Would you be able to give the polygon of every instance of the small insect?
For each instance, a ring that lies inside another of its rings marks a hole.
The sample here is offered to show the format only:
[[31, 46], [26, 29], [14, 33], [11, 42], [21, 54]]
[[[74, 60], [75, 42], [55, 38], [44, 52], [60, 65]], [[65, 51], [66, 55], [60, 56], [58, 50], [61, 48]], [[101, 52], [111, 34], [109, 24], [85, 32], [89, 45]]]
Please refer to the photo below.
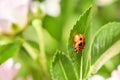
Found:
[[82, 34], [77, 34], [76, 36], [75, 34], [74, 41], [74, 45], [75, 51], [79, 52], [80, 51], [84, 49], [85, 43], [85, 36]]

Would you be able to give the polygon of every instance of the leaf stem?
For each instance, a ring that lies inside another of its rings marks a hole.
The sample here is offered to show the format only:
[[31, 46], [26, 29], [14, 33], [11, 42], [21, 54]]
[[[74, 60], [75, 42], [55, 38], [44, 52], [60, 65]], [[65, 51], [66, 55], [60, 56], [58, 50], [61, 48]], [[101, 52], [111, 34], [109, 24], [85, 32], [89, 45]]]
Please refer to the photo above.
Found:
[[23, 43], [23, 46], [25, 49], [29, 54], [32, 58], [32, 59], [36, 60], [37, 59], [37, 55], [34, 49], [33, 50], [33, 46], [32, 48], [25, 40]]
[[84, 76], [82, 74], [83, 70], [82, 72], [83, 68], [83, 56], [81, 56], [81, 62], [80, 66], [81, 64], [80, 71], [80, 80], [82, 80], [82, 76]]
[[46, 76], [47, 74], [47, 63], [46, 65], [47, 62], [46, 55], [45, 55], [44, 42], [42, 30], [42, 23], [40, 19], [36, 19], [34, 20], [33, 20], [32, 24], [37, 34], [38, 38], [39, 48], [40, 52], [38, 56], [38, 59], [41, 65], [42, 69]]
[[26, 43], [28, 42], [23, 39], [24, 38], [18, 37], [23, 43], [23, 46], [25, 50], [26, 50], [33, 60], [36, 60], [37, 59], [37, 55], [35, 49], [28, 43]]

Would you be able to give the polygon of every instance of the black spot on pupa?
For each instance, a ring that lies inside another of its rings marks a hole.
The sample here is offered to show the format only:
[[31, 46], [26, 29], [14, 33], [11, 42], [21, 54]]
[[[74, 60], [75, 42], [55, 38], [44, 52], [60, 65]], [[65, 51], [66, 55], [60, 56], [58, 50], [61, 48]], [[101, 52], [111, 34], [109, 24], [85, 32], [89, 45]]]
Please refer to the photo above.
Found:
[[79, 39], [82, 40], [82, 38]]
[[81, 46], [82, 46], [82, 42], [78, 45]]

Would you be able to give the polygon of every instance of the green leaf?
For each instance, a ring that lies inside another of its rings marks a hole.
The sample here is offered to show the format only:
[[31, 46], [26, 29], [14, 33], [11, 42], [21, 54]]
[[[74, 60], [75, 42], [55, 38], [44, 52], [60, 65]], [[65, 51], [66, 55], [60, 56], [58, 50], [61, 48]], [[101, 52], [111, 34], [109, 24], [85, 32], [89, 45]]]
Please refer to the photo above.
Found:
[[17, 40], [12, 43], [5, 45], [0, 45], [0, 65], [2, 63], [9, 58], [13, 56], [14, 56], [14, 54], [18, 52], [21, 47], [22, 42], [18, 40]]
[[97, 32], [93, 38], [92, 44], [92, 48], [91, 53], [92, 53], [91, 57], [92, 59], [91, 58], [92, 62], [91, 73], [93, 73], [93, 74], [97, 72], [102, 66], [103, 64], [111, 58], [120, 53], [120, 23], [116, 22], [111, 22], [113, 23], [109, 23], [100, 28]]
[[72, 64], [68, 57], [62, 53], [63, 52], [58, 51], [53, 59], [52, 65], [51, 66], [51, 70], [52, 80], [77, 80], [77, 78]]
[[[90, 55], [89, 51], [90, 43], [90, 28], [91, 30], [90, 25], [91, 15], [90, 11], [91, 13], [91, 7], [85, 11], [86, 12], [82, 14], [76, 24], [71, 31], [70, 34], [68, 45], [69, 55], [71, 58], [73, 62], [77, 72], [77, 74], [80, 78], [81, 74], [82, 76], [80, 79], [86, 74], [84, 73], [87, 73], [90, 67]], [[84, 49], [78, 53], [76, 52], [75, 52], [73, 39], [76, 34], [83, 34], [85, 37], [86, 38], [86, 42], [85, 49]], [[81, 61], [82, 58], [80, 57], [83, 56], [83, 60]]]

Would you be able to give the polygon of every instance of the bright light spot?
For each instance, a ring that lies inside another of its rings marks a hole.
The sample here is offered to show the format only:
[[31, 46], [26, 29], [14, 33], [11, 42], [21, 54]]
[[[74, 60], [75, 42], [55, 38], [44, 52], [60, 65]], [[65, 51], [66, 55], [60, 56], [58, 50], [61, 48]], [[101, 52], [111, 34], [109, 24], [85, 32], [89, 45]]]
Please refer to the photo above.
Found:
[[118, 0], [96, 0], [96, 4], [99, 6], [105, 6], [111, 4], [116, 1]]

